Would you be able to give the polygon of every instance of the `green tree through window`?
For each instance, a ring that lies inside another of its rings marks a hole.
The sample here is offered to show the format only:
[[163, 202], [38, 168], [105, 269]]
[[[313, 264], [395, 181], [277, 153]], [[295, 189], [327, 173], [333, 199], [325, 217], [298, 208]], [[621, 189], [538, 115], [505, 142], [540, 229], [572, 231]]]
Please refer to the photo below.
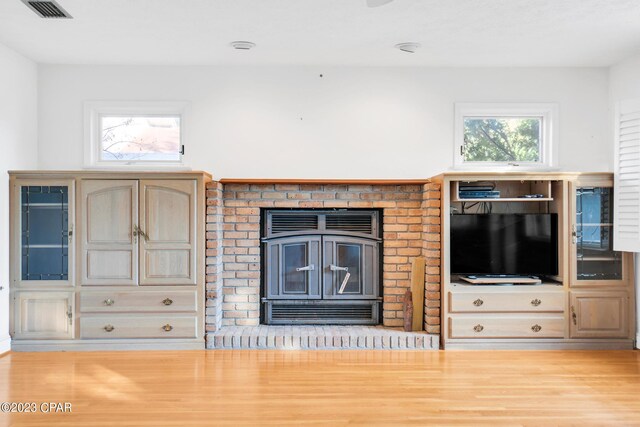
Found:
[[464, 118], [464, 139], [463, 160], [467, 162], [538, 162], [541, 158], [540, 146], [541, 134], [541, 118], [537, 117], [517, 118]]

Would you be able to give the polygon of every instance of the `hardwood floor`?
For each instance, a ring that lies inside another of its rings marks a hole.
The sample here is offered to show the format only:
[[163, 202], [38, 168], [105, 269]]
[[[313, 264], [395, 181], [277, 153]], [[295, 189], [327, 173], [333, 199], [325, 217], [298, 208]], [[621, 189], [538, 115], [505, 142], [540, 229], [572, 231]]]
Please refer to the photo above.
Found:
[[0, 358], [0, 402], [71, 402], [72, 413], [46, 413], [0, 414], [0, 424], [28, 426], [109, 426], [282, 425], [335, 425], [348, 424], [371, 425], [568, 425], [640, 425], [640, 353], [636, 351], [245, 351], [222, 351], [51, 353], [10, 353]]

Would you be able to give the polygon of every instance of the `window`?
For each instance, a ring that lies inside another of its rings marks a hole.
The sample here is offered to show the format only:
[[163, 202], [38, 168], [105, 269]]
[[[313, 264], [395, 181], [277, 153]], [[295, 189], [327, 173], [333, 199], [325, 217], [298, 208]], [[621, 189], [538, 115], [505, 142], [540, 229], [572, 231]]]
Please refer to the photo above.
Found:
[[161, 166], [179, 166], [183, 165], [184, 145], [182, 124], [186, 103], [154, 102], [86, 102], [85, 107], [85, 123], [88, 145], [85, 149], [85, 162], [87, 167], [98, 166], [134, 166], [148, 165]]
[[557, 105], [553, 104], [456, 104], [455, 119], [455, 153], [454, 164], [457, 168], [510, 167], [532, 168], [551, 167], [555, 159], [553, 142], [556, 130]]

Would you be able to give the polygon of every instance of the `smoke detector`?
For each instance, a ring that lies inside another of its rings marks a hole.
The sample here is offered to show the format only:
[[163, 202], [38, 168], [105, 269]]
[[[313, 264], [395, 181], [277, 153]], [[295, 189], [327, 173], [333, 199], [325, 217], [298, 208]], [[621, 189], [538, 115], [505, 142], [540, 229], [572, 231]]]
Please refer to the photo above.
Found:
[[56, 1], [52, 0], [41, 1], [39, 0], [20, 0], [38, 15], [42, 18], [53, 19], [63, 18], [70, 19], [73, 17], [61, 7]]
[[250, 50], [257, 45], [254, 43], [246, 41], [235, 41], [230, 43], [230, 46], [237, 50]]
[[419, 43], [413, 42], [403, 42], [405, 43], [400, 43], [395, 45], [395, 49], [396, 48], [404, 52], [413, 53], [415, 53], [417, 49], [421, 46]]

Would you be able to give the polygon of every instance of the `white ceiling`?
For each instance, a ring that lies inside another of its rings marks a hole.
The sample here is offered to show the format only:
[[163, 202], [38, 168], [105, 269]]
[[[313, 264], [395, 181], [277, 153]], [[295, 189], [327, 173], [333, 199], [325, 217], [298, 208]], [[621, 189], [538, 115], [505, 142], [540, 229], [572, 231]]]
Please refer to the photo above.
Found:
[[[156, 64], [161, 65], [238, 64], [418, 66], [609, 66], [640, 50], [640, 0], [398, 0], [377, 8], [367, 8], [365, 0], [57, 0], [75, 18], [71, 20], [46, 20], [38, 17], [19, 0], [0, 0], [0, 42], [40, 63], [89, 64]], [[423, 45], [414, 55], [393, 49], [396, 43], [417, 41]], [[228, 44], [235, 40], [247, 40], [258, 44], [252, 51], [235, 51]]]

